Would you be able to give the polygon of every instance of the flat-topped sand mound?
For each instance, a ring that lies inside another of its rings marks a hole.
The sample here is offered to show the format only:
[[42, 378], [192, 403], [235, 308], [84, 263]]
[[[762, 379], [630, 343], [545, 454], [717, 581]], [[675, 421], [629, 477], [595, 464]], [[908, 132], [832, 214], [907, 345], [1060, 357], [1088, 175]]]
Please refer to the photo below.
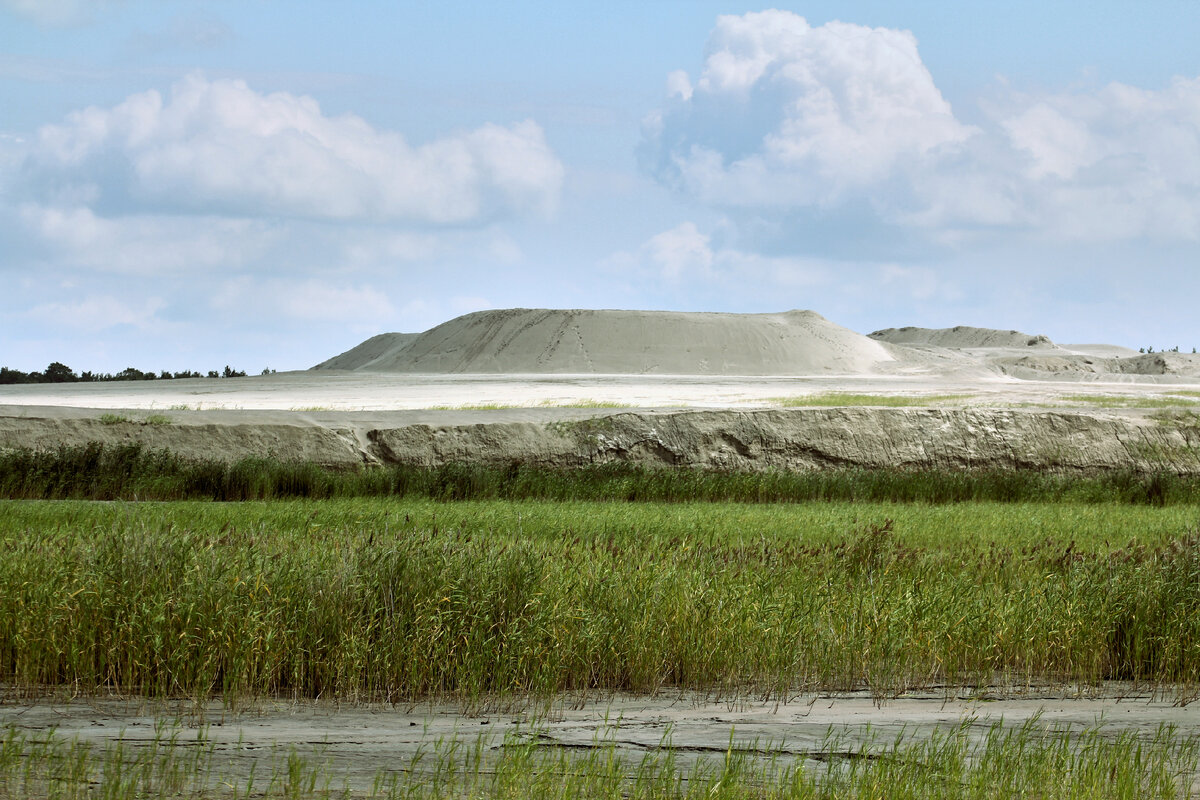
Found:
[[462, 316], [419, 334], [383, 334], [319, 365], [315, 368], [408, 373], [514, 373], [736, 375], [806, 375], [866, 373], [895, 358], [890, 347], [835, 324], [813, 311], [753, 314], [602, 310], [509, 309], [482, 311]]
[[933, 346], [949, 348], [997, 348], [1030, 347], [1052, 348], [1057, 346], [1045, 335], [1031, 335], [1015, 330], [1003, 330], [965, 326], [937, 329], [907, 326], [900, 328], [890, 328], [872, 332], [869, 337], [876, 340], [896, 344]]

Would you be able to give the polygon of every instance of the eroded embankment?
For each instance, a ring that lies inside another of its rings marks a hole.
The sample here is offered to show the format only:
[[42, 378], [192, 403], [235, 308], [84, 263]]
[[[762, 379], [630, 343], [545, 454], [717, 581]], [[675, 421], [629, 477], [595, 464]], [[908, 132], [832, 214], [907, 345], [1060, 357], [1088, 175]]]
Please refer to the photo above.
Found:
[[363, 420], [269, 422], [259, 419], [241, 422], [235, 412], [220, 421], [181, 420], [158, 425], [134, 421], [107, 422], [82, 415], [66, 418], [34, 413], [0, 416], [0, 447], [51, 448], [94, 441], [110, 444], [137, 441], [151, 448], [168, 448], [183, 456], [228, 460], [260, 455], [344, 468], [363, 463], [435, 465], [459, 461], [496, 464], [521, 463], [561, 467], [620, 461], [634, 464], [744, 470], [861, 467], [1031, 469], [1095, 472], [1117, 469], [1200, 474], [1200, 417], [1183, 413], [1150, 417], [1141, 414], [1027, 409], [805, 408], [784, 410], [645, 411], [604, 414], [582, 419], [498, 420], [481, 411], [478, 422], [465, 421], [460, 414], [448, 422], [414, 421], [398, 414], [393, 421]]

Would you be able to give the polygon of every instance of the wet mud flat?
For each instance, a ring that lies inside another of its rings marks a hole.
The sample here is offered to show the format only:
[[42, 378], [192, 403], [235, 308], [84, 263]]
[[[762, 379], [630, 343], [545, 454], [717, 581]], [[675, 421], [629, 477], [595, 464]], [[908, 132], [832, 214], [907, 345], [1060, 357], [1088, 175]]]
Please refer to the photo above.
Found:
[[[129, 758], [146, 749], [205, 750], [206, 778], [216, 789], [241, 785], [256, 775], [261, 786], [298, 764], [319, 772], [335, 794], [367, 795], [392, 778], [427, 780], [459, 770], [488, 771], [513, 751], [552, 754], [559, 767], [600, 751], [629, 765], [669, 755], [676, 772], [693, 774], [706, 763], [719, 765], [733, 755], [754, 762], [790, 766], [821, 773], [853, 760], [886, 758], [898, 742], [919, 743], [952, 733], [979, 747], [999, 730], [1021, 730], [1043, 741], [1073, 740], [1086, 732], [1114, 738], [1130, 734], [1151, 739], [1168, 725], [1173, 740], [1200, 740], [1200, 710], [1184, 696], [1120, 687], [1101, 696], [1058, 689], [1014, 693], [930, 691], [882, 701], [866, 693], [797, 696], [785, 702], [742, 699], [718, 700], [694, 694], [626, 695], [555, 701], [553, 705], [466, 713], [457, 705], [338, 704], [316, 701], [258, 701], [250, 708], [233, 712], [218, 700], [199, 705], [130, 698], [21, 698], [8, 694], [0, 703], [0, 731], [18, 732], [28, 740], [52, 736], [102, 750], [120, 746]], [[1181, 792], [1200, 792], [1200, 763], [1178, 776]]]

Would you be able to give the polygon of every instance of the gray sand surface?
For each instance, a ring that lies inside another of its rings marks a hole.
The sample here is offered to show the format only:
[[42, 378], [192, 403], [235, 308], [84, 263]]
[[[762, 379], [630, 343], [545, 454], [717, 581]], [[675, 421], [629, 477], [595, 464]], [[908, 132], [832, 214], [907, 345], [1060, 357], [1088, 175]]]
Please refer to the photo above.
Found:
[[[981, 741], [995, 722], [1014, 729], [1030, 722], [1039, 730], [1054, 731], [1067, 726], [1077, 732], [1095, 725], [1112, 734], [1131, 731], [1151, 736], [1161, 723], [1174, 725], [1180, 737], [1200, 736], [1200, 715], [1193, 707], [1127, 690], [1126, 697], [1093, 697], [1050, 690], [972, 698], [935, 693], [916, 694], [880, 703], [865, 694], [795, 697], [785, 704], [741, 699], [718, 701], [694, 695], [620, 696], [581, 702], [568, 700], [550, 710], [463, 713], [454, 706], [339, 705], [316, 702], [270, 702], [241, 713], [226, 711], [216, 701], [204, 709], [116, 699], [9, 701], [0, 703], [0, 723], [30, 733], [55, 729], [59, 735], [101, 745], [119, 740], [136, 749], [154, 741], [156, 724], [187, 746], [199, 736], [214, 744], [216, 775], [246, 776], [257, 760], [257, 775], [268, 775], [270, 759], [293, 752], [328, 765], [339, 781], [358, 791], [368, 788], [378, 772], [408, 768], [418, 751], [429, 753], [453, 739], [469, 747], [481, 740], [486, 758], [495, 758], [507, 741], [580, 752], [610, 741], [633, 764], [647, 754], [673, 748], [684, 772], [698, 759], [721, 759], [731, 743], [754, 756], [804, 760], [806, 766], [818, 769], [851, 750], [881, 751], [902, 734], [920, 740], [934, 732], [966, 724], [973, 741]], [[1188, 777], [1200, 788], [1200, 767]]]

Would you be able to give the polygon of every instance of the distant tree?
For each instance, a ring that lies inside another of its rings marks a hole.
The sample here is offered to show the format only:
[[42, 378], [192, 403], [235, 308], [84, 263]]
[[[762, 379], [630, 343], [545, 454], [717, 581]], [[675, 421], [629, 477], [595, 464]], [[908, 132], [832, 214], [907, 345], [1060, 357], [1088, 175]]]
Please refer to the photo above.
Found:
[[72, 369], [60, 362], [55, 361], [48, 365], [44, 373], [45, 381], [51, 383], [61, 383], [74, 382], [78, 380], [77, 376]]
[[207, 374], [207, 378], [216, 378], [220, 377], [220, 374], [214, 370], [210, 370]]
[[28, 374], [22, 371], [0, 366], [0, 385], [5, 385], [25, 383], [30, 382]]
[[152, 380], [156, 377], [154, 373], [147, 373], [130, 366], [110, 378], [113, 380], [119, 381], [134, 380]]

